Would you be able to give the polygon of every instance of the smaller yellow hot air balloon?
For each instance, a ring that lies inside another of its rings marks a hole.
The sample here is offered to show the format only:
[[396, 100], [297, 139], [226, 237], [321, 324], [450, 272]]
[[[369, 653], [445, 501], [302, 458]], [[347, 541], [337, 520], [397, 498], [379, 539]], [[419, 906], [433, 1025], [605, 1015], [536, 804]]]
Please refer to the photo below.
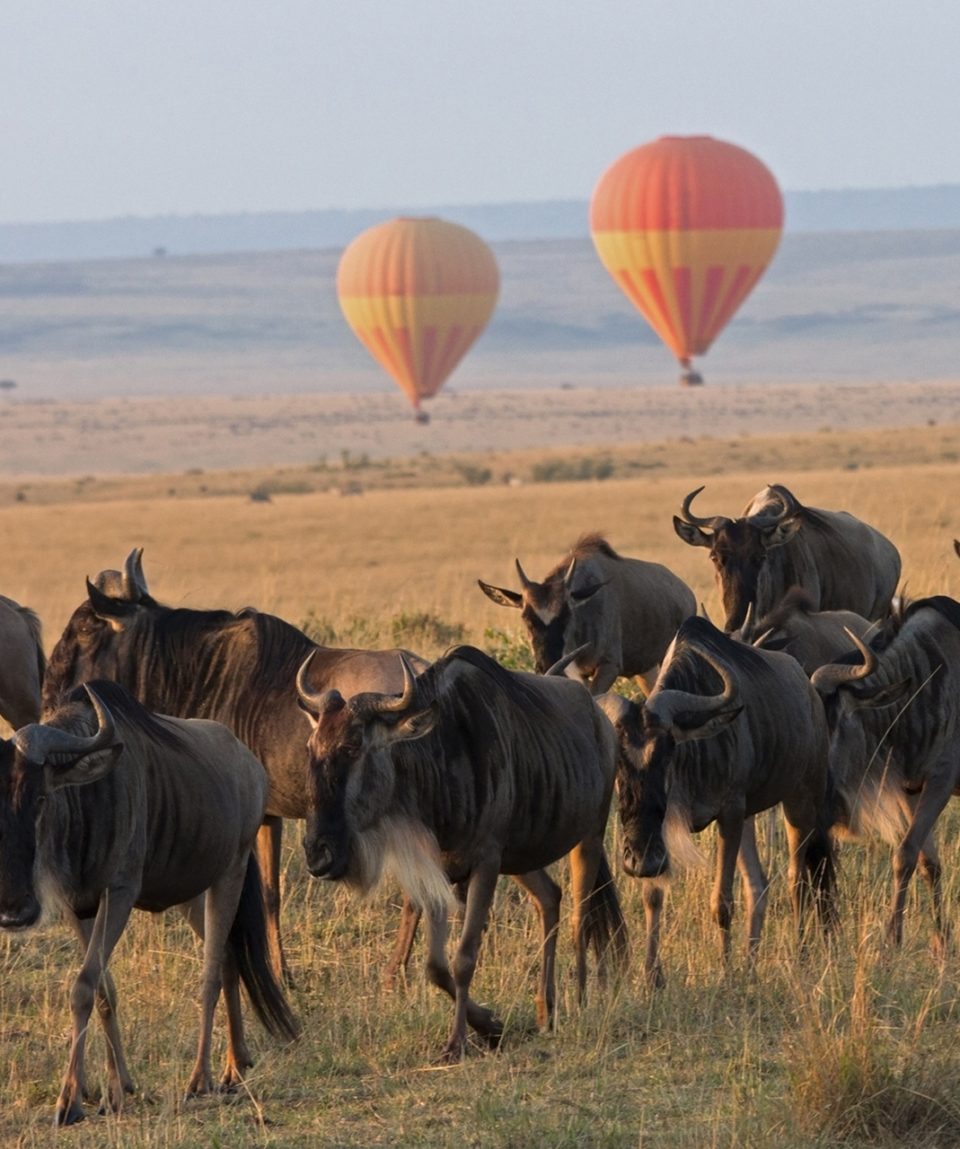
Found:
[[441, 219], [400, 217], [368, 229], [351, 242], [342, 255], [337, 274], [338, 299], [348, 325], [377, 362], [391, 375], [415, 408], [419, 422], [429, 418], [420, 408], [421, 400], [434, 396], [489, 322], [500, 290], [497, 263], [488, 245], [469, 229]]

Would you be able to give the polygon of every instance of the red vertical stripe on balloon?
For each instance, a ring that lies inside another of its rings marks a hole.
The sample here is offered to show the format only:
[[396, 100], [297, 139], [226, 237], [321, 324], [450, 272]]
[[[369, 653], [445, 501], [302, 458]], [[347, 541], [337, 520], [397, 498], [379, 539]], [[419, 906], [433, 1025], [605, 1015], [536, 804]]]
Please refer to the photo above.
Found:
[[692, 276], [690, 267], [679, 267], [674, 269], [673, 274], [675, 292], [679, 311], [681, 327], [681, 337], [685, 346], [696, 340], [698, 333], [693, 329], [692, 304]]

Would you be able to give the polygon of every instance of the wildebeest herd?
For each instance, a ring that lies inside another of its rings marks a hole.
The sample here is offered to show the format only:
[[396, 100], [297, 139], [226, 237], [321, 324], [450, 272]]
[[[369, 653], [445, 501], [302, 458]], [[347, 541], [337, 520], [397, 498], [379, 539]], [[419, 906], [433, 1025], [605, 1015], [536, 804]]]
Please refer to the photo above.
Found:
[[[389, 872], [405, 892], [392, 967], [406, 964], [421, 917], [427, 930], [427, 975], [455, 1004], [442, 1060], [464, 1057], [469, 1026], [490, 1047], [500, 1043], [504, 1024], [469, 993], [498, 875], [511, 875], [535, 902], [543, 932], [536, 1020], [549, 1028], [555, 1009], [555, 956], [562, 890], [546, 867], [568, 856], [579, 997], [587, 990], [587, 950], [593, 948], [601, 975], [625, 968], [628, 932], [603, 844], [614, 794], [622, 832], [622, 870], [642, 883], [646, 937], [645, 976], [652, 987], [664, 980], [659, 943], [665, 876], [698, 852], [690, 835], [715, 822], [719, 841], [711, 909], [729, 955], [735, 869], [744, 876], [750, 957], [759, 945], [769, 887], [755, 837], [754, 815], [781, 806], [787, 836], [789, 888], [801, 947], [813, 920], [828, 934], [838, 917], [834, 839], [874, 831], [893, 846], [893, 891], [887, 935], [901, 942], [906, 889], [917, 866], [931, 890], [936, 937], [948, 937], [934, 827], [950, 796], [960, 793], [960, 603], [943, 595], [912, 601], [894, 595], [902, 572], [894, 543], [850, 514], [805, 507], [784, 486], [772, 485], [754, 497], [739, 518], [694, 516], [690, 493], [673, 525], [682, 541], [709, 549], [725, 614], [722, 630], [697, 612], [692, 591], [664, 565], [621, 556], [599, 535], [585, 535], [541, 583], [530, 580], [517, 560], [519, 591], [478, 583], [492, 601], [521, 611], [539, 674], [508, 670], [475, 647], [457, 646], [432, 663], [411, 652], [322, 648], [285, 620], [258, 611], [188, 610], [159, 604], [148, 589], [139, 548], [117, 569], [99, 572], [46, 661], [36, 614], [0, 596], [0, 713], [17, 732], [0, 744], [0, 928], [19, 931], [34, 924], [48, 905], [65, 914], [85, 953], [70, 996], [74, 1032], [55, 1122], [69, 1125], [84, 1117], [86, 1028], [95, 1007], [108, 1043], [108, 1082], [102, 1106], [116, 1112], [134, 1085], [124, 1057], [108, 961], [133, 909], [179, 907], [203, 941], [200, 1039], [187, 1094], [211, 1092], [210, 1039], [215, 1005], [222, 991], [228, 1018], [227, 1062], [219, 1085], [233, 1088], [251, 1062], [243, 1030], [240, 986], [270, 1033], [292, 1040], [299, 1030], [283, 987], [289, 972], [281, 943], [280, 868], [282, 819], [303, 820], [305, 864], [312, 875], [367, 891]], [[619, 676], [641, 676], [647, 697], [637, 702], [609, 692]], [[463, 921], [452, 965], [445, 952], [449, 919], [459, 901]]]

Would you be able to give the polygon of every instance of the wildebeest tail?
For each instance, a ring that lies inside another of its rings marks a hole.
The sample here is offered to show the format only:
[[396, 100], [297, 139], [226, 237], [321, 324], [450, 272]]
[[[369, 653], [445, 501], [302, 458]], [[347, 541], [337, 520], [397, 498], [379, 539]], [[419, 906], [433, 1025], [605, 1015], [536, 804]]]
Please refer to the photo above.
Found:
[[300, 1033], [299, 1024], [288, 1003], [282, 988], [273, 974], [269, 960], [261, 878], [256, 856], [251, 851], [236, 915], [227, 942], [228, 954], [235, 964], [254, 1011], [268, 1032], [277, 1037], [294, 1038]]
[[627, 928], [611, 870], [604, 850], [601, 855], [600, 863], [594, 885], [585, 905], [583, 924], [585, 942], [593, 949], [602, 975], [612, 968], [617, 971], [625, 969], [629, 959], [629, 941]]

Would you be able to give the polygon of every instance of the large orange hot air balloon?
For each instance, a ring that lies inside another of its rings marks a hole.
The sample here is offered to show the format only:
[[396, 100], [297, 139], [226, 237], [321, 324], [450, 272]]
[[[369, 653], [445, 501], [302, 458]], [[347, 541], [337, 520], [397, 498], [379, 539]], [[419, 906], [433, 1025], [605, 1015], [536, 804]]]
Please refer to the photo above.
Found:
[[705, 136], [680, 137], [666, 136], [626, 153], [601, 176], [589, 205], [591, 234], [599, 257], [607, 270], [680, 362], [686, 382], [701, 382], [689, 363], [692, 356], [703, 355], [760, 278], [776, 251], [783, 228], [783, 200], [775, 179], [765, 165], [743, 148]]
[[392, 376], [416, 409], [418, 420], [427, 421], [419, 403], [437, 392], [483, 330], [494, 310], [499, 288], [499, 275], [495, 258], [486, 244], [467, 228], [436, 218], [400, 218], [369, 228], [345, 249], [338, 266], [337, 287], [340, 305], [349, 326], [379, 364]]

